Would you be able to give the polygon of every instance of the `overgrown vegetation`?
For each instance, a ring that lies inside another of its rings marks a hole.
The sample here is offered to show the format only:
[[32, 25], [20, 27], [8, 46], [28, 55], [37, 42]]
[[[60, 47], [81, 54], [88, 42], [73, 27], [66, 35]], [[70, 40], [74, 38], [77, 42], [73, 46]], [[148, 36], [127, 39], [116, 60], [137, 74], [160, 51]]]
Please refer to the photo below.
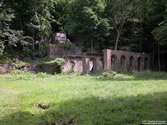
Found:
[[[4, 75], [0, 75], [1, 82], [0, 83], [0, 88], [8, 88], [6, 89], [0, 89], [0, 107], [4, 107], [0, 111], [0, 125], [9, 125], [13, 124], [20, 125], [36, 125], [42, 122], [43, 123], [49, 124], [53, 123], [65, 125], [73, 124], [86, 125], [98, 125], [96, 124], [104, 125], [108, 124], [112, 125], [125, 124], [133, 124], [140, 125], [143, 120], [166, 120], [167, 118], [166, 113], [167, 115], [167, 74], [158, 72], [147, 72], [131, 74], [116, 74], [112, 79], [101, 78], [98, 74], [97, 76], [81, 75], [74, 74], [70, 75], [51, 75], [43, 73], [35, 74], [31, 74], [27, 72], [14, 71], [9, 74]], [[45, 110], [38, 105], [49, 106]]]
[[45, 72], [53, 74], [58, 73], [62, 73], [63, 69], [63, 66], [65, 62], [65, 59], [61, 58], [57, 58], [54, 60], [40, 60], [42, 61], [38, 64], [37, 65], [37, 71], [40, 72]]
[[[27, 56], [36, 58], [46, 56], [46, 50], [51, 38], [52, 34], [56, 32], [62, 32], [66, 33], [68, 37], [71, 41], [77, 45], [81, 46], [85, 50], [95, 50], [99, 52], [103, 49], [110, 48], [110, 49], [127, 50], [148, 53], [152, 55], [152, 62], [153, 68], [161, 70], [166, 70], [167, 59], [166, 61], [167, 54], [166, 50], [167, 44], [166, 39], [167, 26], [166, 19], [167, 21], [166, 10], [167, 4], [166, 0], [146, 0], [142, 1], [138, 0], [78, 0], [31, 0], [27, 1], [15, 0], [1, 0], [0, 5], [0, 51], [1, 55], [7, 53], [13, 53], [9, 50], [20, 51], [23, 55], [23, 57]], [[68, 49], [70, 46], [63, 46]]]

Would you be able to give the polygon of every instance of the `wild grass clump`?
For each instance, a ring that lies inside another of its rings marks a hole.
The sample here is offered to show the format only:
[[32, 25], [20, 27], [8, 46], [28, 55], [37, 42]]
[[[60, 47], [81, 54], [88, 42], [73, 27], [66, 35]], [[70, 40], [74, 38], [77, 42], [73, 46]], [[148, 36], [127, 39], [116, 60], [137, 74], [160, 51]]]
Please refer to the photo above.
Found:
[[41, 72], [36, 74], [32, 74], [31, 72], [18, 70], [13, 70], [13, 71], [7, 74], [1, 75], [0, 74], [0, 78], [1, 78], [5, 80], [12, 80], [16, 81], [19, 80], [23, 80], [27, 81], [39, 78], [48, 78], [52, 76], [52, 75], [45, 73]]
[[99, 78], [102, 80], [142, 80], [153, 79], [157, 80], [155, 79], [160, 79], [162, 80], [167, 79], [167, 74], [164, 72], [155, 72], [147, 71], [141, 72], [125, 73], [112, 73], [111, 71], [109, 72], [105, 72], [101, 74]]
[[101, 76], [100, 74], [100, 79], [103, 80], [130, 80], [134, 79], [134, 76], [131, 74], [127, 74], [123, 73], [125, 74], [118, 73], [114, 71], [110, 70], [112, 71], [107, 72], [103, 72]]
[[62, 58], [57, 58], [54, 60], [43, 60], [40, 62], [41, 63], [37, 65], [37, 68], [38, 72], [44, 72], [52, 74], [58, 73], [62, 73], [63, 69], [63, 64], [64, 66], [65, 60]]
[[161, 80], [166, 79], [167, 79], [167, 74], [164, 72], [156, 72], [146, 71], [144, 72], [137, 72], [133, 74], [136, 79], [163, 79]]
[[10, 73], [5, 75], [6, 77], [6, 79], [15, 80], [30, 80], [34, 78], [34, 77], [30, 72], [17, 70], [14, 70]]

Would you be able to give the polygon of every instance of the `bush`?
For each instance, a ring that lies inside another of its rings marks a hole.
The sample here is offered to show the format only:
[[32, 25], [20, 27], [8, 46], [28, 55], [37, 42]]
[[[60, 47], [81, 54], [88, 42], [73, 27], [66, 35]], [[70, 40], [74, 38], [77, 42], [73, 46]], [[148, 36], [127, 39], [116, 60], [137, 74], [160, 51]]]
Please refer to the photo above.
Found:
[[105, 72], [101, 74], [103, 75], [102, 76], [105, 78], [111, 78], [112, 76], [109, 72]]
[[117, 75], [117, 72], [116, 72], [112, 70], [108, 71], [110, 72], [105, 72], [101, 75], [105, 78], [112, 78]]
[[110, 70], [109, 73], [114, 76], [117, 75], [117, 72], [116, 72], [112, 70]]
[[40, 45], [39, 47], [38, 56], [41, 58], [47, 56], [48, 51], [46, 50], [48, 50], [48, 46], [46, 45]]
[[63, 69], [63, 64], [64, 66], [65, 60], [62, 58], [57, 58], [55, 61], [56, 69], [56, 73], [62, 73]]
[[63, 64], [64, 66], [65, 60], [62, 58], [58, 58], [54, 60], [46, 60], [41, 62], [37, 67], [39, 72], [44, 72], [53, 74], [56, 73], [62, 73], [63, 69]]

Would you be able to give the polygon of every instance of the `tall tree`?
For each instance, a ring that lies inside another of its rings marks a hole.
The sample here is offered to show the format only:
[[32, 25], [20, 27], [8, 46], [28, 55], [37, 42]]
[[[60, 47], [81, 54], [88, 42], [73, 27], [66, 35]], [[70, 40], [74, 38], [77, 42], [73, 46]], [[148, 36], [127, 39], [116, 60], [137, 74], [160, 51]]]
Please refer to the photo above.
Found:
[[129, 0], [109, 0], [107, 1], [106, 14], [110, 21], [112, 26], [114, 27], [114, 31], [116, 32], [115, 35], [116, 33], [115, 42], [115, 47], [114, 47], [116, 51], [118, 49], [118, 45], [120, 38], [121, 34], [123, 30], [124, 25], [126, 22], [131, 16], [133, 12], [132, 10], [133, 8], [133, 3]]
[[0, 54], [2, 55], [5, 48], [14, 46], [16, 47], [18, 43], [22, 45], [24, 45], [28, 43], [25, 40], [26, 37], [23, 36], [23, 32], [21, 31], [11, 29], [10, 24], [13, 18], [14, 18], [14, 14], [12, 10], [12, 9], [9, 8], [5, 5], [3, 0], [0, 3]]
[[98, 48], [102, 47], [105, 40], [105, 38], [108, 34], [109, 32], [110, 26], [108, 22], [108, 19], [103, 17], [104, 11], [106, 5], [104, 1], [102, 0], [75, 0], [71, 5], [69, 9], [69, 15], [67, 18], [65, 25], [65, 30], [70, 37], [71, 35], [74, 39], [74, 41], [78, 41], [79, 45], [80, 44], [86, 48], [94, 48], [94, 47]]

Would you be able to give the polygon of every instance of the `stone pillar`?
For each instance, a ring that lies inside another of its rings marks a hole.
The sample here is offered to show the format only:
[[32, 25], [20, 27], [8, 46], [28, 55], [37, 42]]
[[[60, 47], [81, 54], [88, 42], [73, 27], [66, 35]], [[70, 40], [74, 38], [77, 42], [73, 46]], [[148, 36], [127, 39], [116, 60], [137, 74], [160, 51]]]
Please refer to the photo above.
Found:
[[111, 50], [106, 49], [106, 50], [103, 51], [104, 55], [104, 71], [110, 71], [111, 69]]
[[95, 60], [94, 66], [95, 70], [94, 69], [95, 73], [101, 72], [100, 71], [100, 57], [96, 57]]
[[55, 59], [55, 54], [54, 56], [55, 52], [55, 47], [53, 46], [49, 46], [48, 49], [48, 55], [49, 59]]
[[125, 64], [124, 71], [124, 72], [128, 72], [130, 64], [130, 60], [129, 62], [130, 58], [131, 57], [126, 56]]
[[116, 64], [116, 72], [120, 72], [121, 68], [120, 70], [121, 66], [121, 59], [118, 55], [117, 57]]
[[132, 72], [136, 71], [136, 65], [135, 58], [134, 56], [132, 63]]
[[140, 70], [141, 72], [144, 71], [144, 67], [145, 59], [144, 57], [141, 57], [141, 61]]
[[85, 74], [89, 74], [90, 73], [90, 69], [89, 65], [90, 61], [90, 58], [86, 57], [84, 57], [83, 60], [83, 73]]
[[137, 72], [138, 70], [138, 60], [137, 56], [134, 56], [134, 67], [133, 71]]

